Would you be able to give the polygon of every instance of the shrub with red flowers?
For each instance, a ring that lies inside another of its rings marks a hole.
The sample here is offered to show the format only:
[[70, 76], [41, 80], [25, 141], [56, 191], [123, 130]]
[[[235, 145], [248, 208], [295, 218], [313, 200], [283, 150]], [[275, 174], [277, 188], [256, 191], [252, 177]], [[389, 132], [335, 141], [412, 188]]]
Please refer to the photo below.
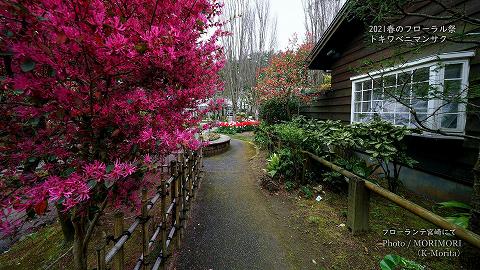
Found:
[[[313, 48], [313, 44], [309, 43], [305, 43], [297, 46], [293, 41], [292, 47], [283, 52], [280, 52], [273, 56], [268, 66], [260, 70], [257, 79], [257, 85], [255, 89], [259, 95], [261, 116], [263, 120], [268, 120], [277, 116], [279, 111], [287, 116], [280, 120], [290, 120], [291, 116], [296, 110], [292, 112], [292, 104], [294, 105], [309, 101], [310, 97], [306, 93], [311, 89], [312, 85], [308, 75], [308, 70], [306, 66], [305, 59]], [[275, 105], [273, 109], [271, 105]]]
[[251, 120], [247, 120], [249, 121], [235, 122], [220, 122], [218, 123], [218, 127], [216, 130], [217, 133], [232, 134], [233, 134], [250, 131], [254, 131], [256, 128], [260, 123], [259, 121]]
[[25, 211], [30, 216], [44, 213], [48, 203], [55, 204], [61, 215], [67, 219], [61, 223], [73, 225], [74, 237], [75, 269], [86, 269], [86, 249], [97, 217], [109, 202], [117, 204], [134, 201], [137, 188], [150, 184], [143, 182], [142, 174], [154, 167], [156, 157], [162, 157], [180, 147], [198, 148], [199, 142], [194, 138], [201, 114], [195, 108], [222, 87], [218, 74], [223, 62], [223, 55], [217, 41], [223, 33], [217, 20], [222, 5], [213, 0], [140, 1], [135, 0], [11, 0], [0, 2], [0, 80], [1, 84], [0, 103], [0, 228], [5, 233], [24, 220], [11, 220], [11, 213]]

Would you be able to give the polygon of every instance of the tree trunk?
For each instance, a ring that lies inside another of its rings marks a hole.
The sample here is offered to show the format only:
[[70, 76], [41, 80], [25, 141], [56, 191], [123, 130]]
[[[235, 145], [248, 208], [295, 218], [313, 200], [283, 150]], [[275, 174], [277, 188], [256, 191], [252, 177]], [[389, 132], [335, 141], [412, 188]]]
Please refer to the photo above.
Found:
[[73, 226], [75, 230], [74, 240], [73, 245], [74, 267], [75, 270], [87, 270], [87, 245], [84, 245], [85, 233], [85, 222], [83, 217], [79, 217], [73, 221]]
[[[473, 169], [473, 173], [474, 179], [472, 196], [471, 201], [471, 205], [472, 207], [471, 212], [471, 216], [469, 224], [468, 229], [475, 233], [480, 235], [480, 147], [479, 152], [476, 163]], [[478, 259], [480, 256], [480, 250], [466, 243], [465, 243], [462, 248], [460, 260], [462, 265], [464, 269], [478, 269]]]
[[63, 212], [60, 205], [56, 204], [56, 208], [59, 221], [62, 231], [64, 239], [64, 245], [68, 245], [72, 243], [74, 239], [75, 231], [74, 227], [69, 215]]

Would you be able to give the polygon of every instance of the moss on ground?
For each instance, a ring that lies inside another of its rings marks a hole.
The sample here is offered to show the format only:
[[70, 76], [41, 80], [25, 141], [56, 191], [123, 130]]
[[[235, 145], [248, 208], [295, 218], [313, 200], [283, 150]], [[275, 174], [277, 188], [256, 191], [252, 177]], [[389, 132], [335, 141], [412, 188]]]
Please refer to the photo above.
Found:
[[34, 233], [28, 235], [11, 247], [11, 249], [0, 255], [0, 269], [10, 270], [11, 269], [15, 270], [32, 269], [43, 269], [48, 266], [57, 258], [63, 254], [68, 250], [68, 246], [63, 245], [63, 236], [60, 228], [57, 223], [52, 225], [45, 227]]

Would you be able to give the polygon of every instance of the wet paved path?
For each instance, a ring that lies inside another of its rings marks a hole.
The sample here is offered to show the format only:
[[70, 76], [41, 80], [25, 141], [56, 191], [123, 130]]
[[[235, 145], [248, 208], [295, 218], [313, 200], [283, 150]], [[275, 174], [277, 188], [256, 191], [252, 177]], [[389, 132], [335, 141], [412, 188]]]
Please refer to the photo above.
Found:
[[225, 153], [205, 159], [205, 176], [198, 191], [193, 212], [177, 262], [176, 269], [277, 269], [289, 269], [282, 245], [277, 233], [278, 227], [272, 215], [265, 197], [259, 188], [249, 166], [249, 158], [255, 155], [255, 150], [250, 144], [236, 140], [232, 140], [230, 150]]

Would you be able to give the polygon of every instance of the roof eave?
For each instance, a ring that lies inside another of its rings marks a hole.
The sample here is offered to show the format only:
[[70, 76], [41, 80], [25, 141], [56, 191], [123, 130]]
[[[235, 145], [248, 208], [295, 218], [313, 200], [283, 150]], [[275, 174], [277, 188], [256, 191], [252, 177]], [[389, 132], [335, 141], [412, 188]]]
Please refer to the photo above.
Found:
[[336, 15], [334, 19], [320, 39], [316, 44], [313, 49], [307, 57], [307, 67], [310, 69], [323, 69], [320, 67], [315, 66], [314, 61], [330, 39], [336, 31], [345, 20], [347, 16], [348, 7], [351, 0], [347, 0], [340, 10], [338, 14]]

